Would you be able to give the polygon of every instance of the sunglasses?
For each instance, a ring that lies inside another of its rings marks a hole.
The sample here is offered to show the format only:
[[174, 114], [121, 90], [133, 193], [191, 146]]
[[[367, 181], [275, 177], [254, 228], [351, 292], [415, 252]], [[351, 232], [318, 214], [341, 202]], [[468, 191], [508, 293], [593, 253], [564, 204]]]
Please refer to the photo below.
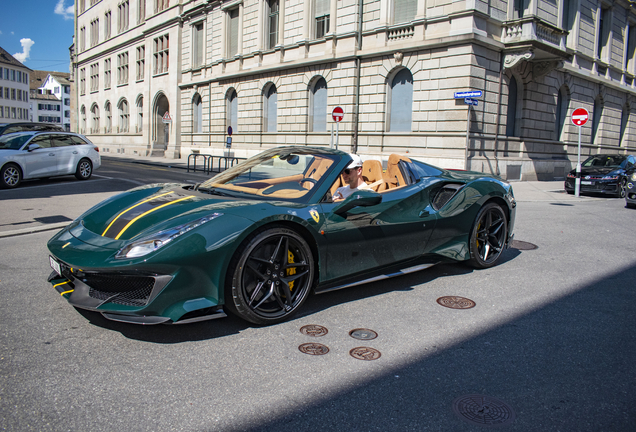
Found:
[[357, 170], [357, 169], [361, 167], [355, 167], [357, 168], [348, 169], [344, 169], [344, 171], [343, 172], [348, 175], [349, 175], [351, 171]]

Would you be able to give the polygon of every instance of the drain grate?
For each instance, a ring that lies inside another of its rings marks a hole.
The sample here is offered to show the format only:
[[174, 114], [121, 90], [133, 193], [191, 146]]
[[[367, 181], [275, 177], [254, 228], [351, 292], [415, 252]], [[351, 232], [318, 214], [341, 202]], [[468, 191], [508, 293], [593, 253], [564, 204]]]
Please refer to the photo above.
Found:
[[316, 343], [306, 343], [299, 346], [299, 350], [303, 353], [311, 355], [324, 355], [329, 352], [329, 348], [324, 345]]
[[375, 360], [381, 357], [381, 353], [377, 350], [373, 348], [367, 347], [357, 347], [350, 350], [350, 355], [355, 358], [360, 360], [364, 360], [368, 361]]
[[538, 246], [534, 244], [527, 242], [523, 241], [513, 240], [510, 245], [510, 247], [515, 249], [522, 250], [534, 250], [538, 249]]
[[511, 407], [505, 403], [493, 397], [482, 395], [473, 394], [459, 397], [453, 401], [453, 410], [461, 419], [470, 423], [486, 426], [502, 426], [510, 424], [515, 420], [515, 413]]
[[314, 337], [318, 337], [326, 335], [328, 333], [328, 329], [325, 327], [318, 325], [306, 325], [300, 328], [300, 332], [305, 335]]
[[349, 335], [353, 338], [361, 340], [372, 340], [376, 338], [377, 338], [378, 334], [374, 331], [369, 329], [360, 328], [358, 329], [350, 330]]
[[437, 303], [445, 307], [453, 309], [468, 309], [472, 308], [476, 306], [475, 302], [469, 299], [463, 297], [455, 296], [445, 296], [437, 299]]

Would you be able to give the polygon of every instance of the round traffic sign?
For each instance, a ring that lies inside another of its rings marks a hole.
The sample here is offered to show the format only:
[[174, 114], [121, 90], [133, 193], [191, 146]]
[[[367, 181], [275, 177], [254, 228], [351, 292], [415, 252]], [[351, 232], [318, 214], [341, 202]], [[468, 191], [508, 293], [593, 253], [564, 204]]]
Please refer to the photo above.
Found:
[[585, 125], [589, 118], [589, 112], [584, 108], [578, 108], [573, 111], [572, 116], [572, 121], [575, 125], [580, 127], [584, 125]]
[[227, 132], [229, 136], [231, 136], [233, 132], [233, 130], [231, 126], [228, 126]]
[[344, 109], [339, 106], [338, 106], [333, 109], [332, 114], [333, 119], [335, 122], [339, 122], [343, 119], [344, 115]]

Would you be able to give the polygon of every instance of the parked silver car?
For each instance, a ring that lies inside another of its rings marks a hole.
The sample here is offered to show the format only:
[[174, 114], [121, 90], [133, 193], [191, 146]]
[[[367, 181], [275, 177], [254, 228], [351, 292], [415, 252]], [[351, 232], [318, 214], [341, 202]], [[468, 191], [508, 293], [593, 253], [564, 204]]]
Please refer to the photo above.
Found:
[[0, 188], [16, 188], [23, 179], [31, 179], [74, 174], [78, 180], [85, 180], [90, 178], [94, 169], [100, 168], [101, 160], [98, 147], [82, 135], [68, 132], [43, 132], [31, 131], [27, 132], [19, 132], [0, 136]]

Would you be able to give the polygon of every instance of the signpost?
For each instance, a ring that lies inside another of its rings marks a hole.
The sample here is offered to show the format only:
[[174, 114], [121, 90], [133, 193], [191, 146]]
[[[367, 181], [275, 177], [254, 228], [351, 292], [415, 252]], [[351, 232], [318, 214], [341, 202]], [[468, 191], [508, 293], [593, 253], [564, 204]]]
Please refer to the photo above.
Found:
[[226, 140], [226, 148], [229, 149], [231, 148], [232, 140], [231, 136], [233, 132], [233, 130], [231, 126], [228, 126], [227, 132], [228, 134], [228, 136]]
[[464, 103], [468, 105], [467, 116], [466, 148], [465, 149], [465, 169], [468, 169], [468, 151], [470, 144], [470, 120], [471, 108], [474, 106], [478, 106], [478, 102], [476, 98], [482, 98], [483, 92], [481, 91], [462, 91], [454, 93], [454, 99], [464, 99]]
[[[339, 123], [343, 120], [344, 116], [344, 111], [342, 107], [338, 106], [337, 106], [333, 109], [332, 113], [332, 117], [334, 121], [336, 124], [336, 135], [335, 148], [338, 149], [339, 131]], [[332, 148], [334, 147], [333, 134], [333, 123], [332, 126], [331, 143], [330, 147]]]
[[166, 124], [168, 124], [172, 122], [171, 115], [170, 117], [169, 111], [166, 111], [163, 116], [162, 118], [162, 122]]
[[577, 165], [576, 169], [575, 190], [575, 196], [578, 197], [580, 196], [581, 168], [581, 129], [587, 122], [589, 118], [589, 112], [584, 108], [578, 108], [573, 111], [572, 116], [572, 120], [573, 124], [579, 128], [578, 141]]

